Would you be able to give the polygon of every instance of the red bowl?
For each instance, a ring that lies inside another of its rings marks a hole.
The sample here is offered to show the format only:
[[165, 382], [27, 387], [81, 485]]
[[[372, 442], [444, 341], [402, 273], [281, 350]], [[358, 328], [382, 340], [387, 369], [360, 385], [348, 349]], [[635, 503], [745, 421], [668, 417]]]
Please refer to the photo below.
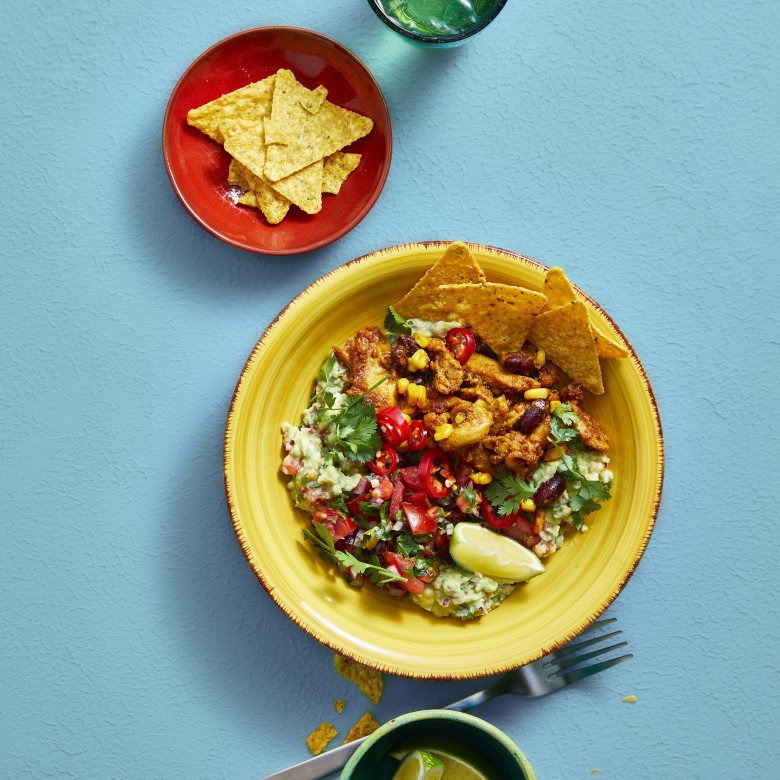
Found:
[[[381, 90], [367, 68], [344, 46], [316, 32], [290, 27], [269, 27], [244, 31], [223, 40], [204, 52], [184, 73], [170, 97], [163, 124], [163, 154], [170, 181], [180, 201], [195, 220], [213, 235], [241, 249], [269, 255], [297, 254], [320, 248], [343, 236], [363, 219], [376, 201], [388, 175], [392, 150], [392, 134], [389, 114]], [[281, 224], [269, 225], [259, 210], [235, 204], [236, 192], [226, 181], [230, 157], [221, 146], [186, 122], [187, 111], [233, 90], [272, 74], [281, 68], [291, 69], [302, 84], [312, 89], [321, 84], [327, 88], [329, 101], [372, 118], [374, 126], [370, 133], [344, 149], [364, 155], [359, 166], [346, 180], [338, 195], [325, 195], [321, 212], [310, 216], [293, 206]]]

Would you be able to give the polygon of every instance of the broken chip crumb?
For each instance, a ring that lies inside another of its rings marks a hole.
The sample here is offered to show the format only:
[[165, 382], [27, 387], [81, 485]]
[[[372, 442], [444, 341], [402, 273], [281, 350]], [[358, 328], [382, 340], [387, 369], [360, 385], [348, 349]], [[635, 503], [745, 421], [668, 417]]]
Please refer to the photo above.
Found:
[[382, 672], [336, 654], [334, 658], [334, 663], [338, 672], [345, 678], [355, 683], [373, 704], [377, 704], [382, 694], [383, 688]]
[[374, 719], [370, 711], [367, 711], [355, 724], [344, 739], [342, 744], [346, 744], [350, 742], [367, 736], [373, 733], [379, 727], [379, 723]]
[[626, 696], [623, 700], [625, 702], [635, 703], [637, 700], [636, 696], [632, 695], [628, 695], [630, 696]]
[[600, 772], [600, 769], [596, 768], [591, 770], [591, 774], [594, 775]]
[[313, 755], [318, 755], [324, 751], [328, 744], [338, 733], [338, 732], [331, 723], [323, 722], [305, 739], [310, 750]]
[[345, 700], [341, 699], [333, 701], [333, 705], [335, 709], [339, 714], [343, 711], [345, 704]]

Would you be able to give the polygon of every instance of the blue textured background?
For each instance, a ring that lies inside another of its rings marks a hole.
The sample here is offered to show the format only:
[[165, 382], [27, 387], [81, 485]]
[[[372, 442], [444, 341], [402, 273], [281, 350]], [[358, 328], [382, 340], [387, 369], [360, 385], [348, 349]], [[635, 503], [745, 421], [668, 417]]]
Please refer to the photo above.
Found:
[[[332, 670], [330, 654], [288, 621], [256, 582], [233, 535], [223, 495], [221, 449], [226, 411], [238, 372], [266, 324], [297, 292], [328, 269], [379, 247], [421, 239], [462, 239], [502, 246], [566, 268], [618, 321], [645, 363], [661, 408], [668, 457], [663, 507], [647, 555], [610, 612], [621, 620], [636, 658], [606, 674], [542, 701], [496, 700], [478, 711], [516, 738], [544, 779], [616, 778], [774, 778], [780, 765], [777, 474], [778, 284], [778, 5], [767, 0], [512, 1], [484, 35], [459, 50], [426, 53], [391, 37], [362, 0], [211, 3], [204, 0], [51, 3], [11, 0], [0, 24], [2, 188], [0, 298], [0, 515], [0, 778], [254, 779], [307, 756], [304, 738], [322, 718], [344, 730], [365, 710], [366, 699]], [[326, 249], [295, 259], [264, 259], [221, 244], [189, 219], [168, 185], [159, 148], [166, 98], [184, 69], [204, 49], [234, 31], [271, 24], [305, 26], [340, 40], [368, 64], [385, 92], [394, 124], [394, 159], [386, 187], [374, 210], [353, 232]], [[452, 700], [479, 687], [479, 683], [424, 683], [389, 677], [377, 718]], [[342, 696], [349, 703], [338, 716], [329, 702]]]

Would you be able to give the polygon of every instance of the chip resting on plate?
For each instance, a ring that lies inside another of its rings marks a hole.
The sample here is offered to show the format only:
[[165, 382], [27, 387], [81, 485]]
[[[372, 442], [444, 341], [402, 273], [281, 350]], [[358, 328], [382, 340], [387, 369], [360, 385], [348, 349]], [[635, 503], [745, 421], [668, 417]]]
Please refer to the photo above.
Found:
[[250, 84], [220, 97], [188, 112], [187, 120], [190, 125], [195, 127], [219, 143], [224, 142], [224, 136], [220, 127], [221, 122], [230, 121], [234, 127], [245, 128], [262, 124], [265, 117], [270, 114], [271, 102], [275, 80], [275, 74], [264, 79]]
[[[277, 72], [271, 108], [270, 126], [274, 129], [270, 132], [264, 175], [272, 182], [290, 175], [312, 163], [340, 150], [369, 133], [373, 127], [373, 122], [370, 118], [335, 105], [325, 99], [315, 113], [310, 113], [306, 106], [309, 91], [299, 83], [290, 70], [281, 70]], [[276, 130], [283, 130], [279, 143], [270, 142], [277, 139]]]
[[455, 242], [448, 247], [442, 256], [420, 279], [415, 285], [393, 308], [403, 317], [423, 317], [422, 310], [427, 306], [435, 306], [440, 297], [439, 287], [448, 284], [481, 284], [486, 281], [484, 273], [474, 259], [467, 245], [461, 242]]
[[[259, 208], [272, 226], [284, 220], [292, 204], [311, 216], [322, 211], [322, 193], [338, 195], [347, 177], [361, 163], [362, 155], [340, 150], [370, 132], [374, 122], [369, 118], [329, 103], [327, 88], [322, 84], [311, 90], [301, 84], [290, 70], [283, 69], [264, 79], [240, 88], [189, 111], [188, 122], [222, 145], [232, 158], [228, 182], [244, 191], [235, 198], [238, 204]], [[242, 164], [242, 173], [232, 164], [235, 160]]]
[[553, 361], [573, 379], [595, 394], [602, 394], [604, 390], [596, 342], [591, 326], [587, 308], [582, 301], [577, 300], [542, 313], [534, 319], [529, 338], [534, 344], [544, 350], [549, 359]]
[[[542, 311], [547, 311], [578, 299], [573, 286], [560, 266], [548, 269], [545, 279], [543, 290], [548, 299], [547, 303]], [[591, 321], [593, 332], [596, 342], [599, 357], [603, 358], [618, 359], [627, 357], [628, 351], [621, 345], [608, 336], [598, 331], [596, 324]]]

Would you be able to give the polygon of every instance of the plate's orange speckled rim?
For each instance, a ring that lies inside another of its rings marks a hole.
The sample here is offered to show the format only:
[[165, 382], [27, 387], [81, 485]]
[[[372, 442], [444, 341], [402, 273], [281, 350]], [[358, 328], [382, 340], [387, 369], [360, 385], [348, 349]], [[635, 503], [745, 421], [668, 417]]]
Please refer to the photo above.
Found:
[[[345, 645], [326, 636], [318, 627], [303, 619], [283, 601], [279, 598], [274, 585], [257, 565], [243, 530], [229, 476], [235, 408], [247, 375], [262, 353], [265, 341], [292, 306], [298, 304], [324, 282], [349, 267], [373, 262], [385, 255], [401, 252], [439, 248], [443, 250], [453, 242], [444, 240], [432, 240], [396, 245], [371, 252], [340, 265], [313, 282], [286, 305], [267, 327], [252, 351], [240, 375], [230, 403], [225, 432], [223, 466], [227, 502], [235, 532], [247, 561], [266, 591], [287, 616], [308, 634], [331, 650], [377, 670], [404, 677], [443, 680], [466, 679], [501, 673], [532, 662], [559, 648], [577, 636], [603, 613], [617, 597], [633, 574], [649, 543], [659, 512], [664, 480], [665, 452], [662, 428], [657, 402], [646, 372], [633, 347], [614, 320], [598, 302], [574, 284], [575, 291], [604, 317], [621, 338], [629, 353], [629, 358], [638, 371], [653, 417], [657, 463], [653, 504], [643, 537], [636, 549], [634, 557], [617, 586], [608, 596], [555, 642], [542, 646], [517, 661], [509, 661], [484, 667], [477, 662], [473, 670], [445, 671], [421, 671], [372, 657], [353, 647]], [[501, 257], [523, 263], [543, 273], [548, 270], [547, 266], [521, 254], [486, 244], [464, 242], [473, 250], [483, 250]]]

